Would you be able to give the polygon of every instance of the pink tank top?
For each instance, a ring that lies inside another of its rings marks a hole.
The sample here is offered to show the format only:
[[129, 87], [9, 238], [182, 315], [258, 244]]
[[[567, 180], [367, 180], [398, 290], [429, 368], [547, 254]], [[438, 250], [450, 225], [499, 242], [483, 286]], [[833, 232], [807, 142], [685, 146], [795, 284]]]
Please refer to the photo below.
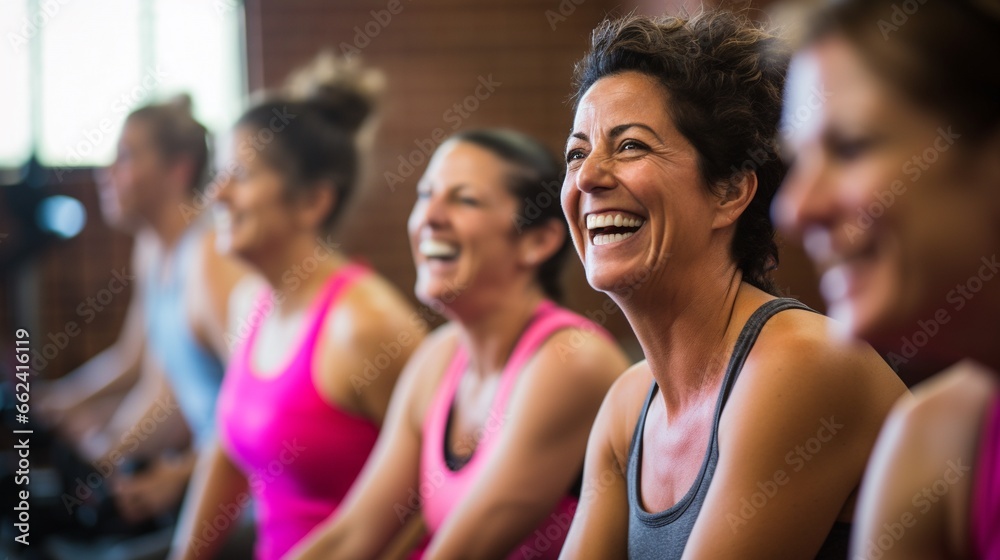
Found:
[[[537, 310], [530, 324], [517, 343], [503, 371], [483, 432], [470, 459], [459, 471], [452, 471], [445, 462], [445, 435], [449, 416], [459, 381], [466, 368], [468, 357], [464, 348], [459, 346], [439, 385], [424, 422], [421, 464], [420, 492], [423, 497], [422, 512], [428, 531], [432, 535], [440, 528], [449, 514], [473, 484], [487, 464], [503, 427], [508, 398], [526, 364], [534, 355], [540, 346], [556, 331], [568, 328], [578, 328], [612, 338], [605, 330], [585, 318], [558, 307], [550, 301], [544, 301]], [[540, 526], [512, 551], [508, 558], [530, 558], [557, 559], [567, 534], [578, 502], [577, 498], [567, 495], [545, 519]]]
[[971, 499], [972, 509], [970, 519], [970, 525], [974, 557], [978, 560], [1000, 560], [1000, 393], [994, 397], [986, 415], [986, 422], [983, 428], [974, 471], [974, 482]]
[[[265, 378], [254, 375], [251, 357], [260, 322], [252, 324], [245, 342], [236, 351], [227, 369], [218, 405], [219, 440], [229, 455], [245, 474], [257, 509], [257, 540], [255, 557], [259, 560], [276, 560], [334, 512], [361, 470], [378, 436], [378, 427], [371, 421], [328, 404], [317, 391], [313, 381], [313, 360], [326, 313], [350, 285], [369, 272], [360, 265], [349, 264], [330, 277], [307, 311], [295, 354], [278, 374]], [[268, 290], [257, 299], [257, 313], [269, 310], [273, 295]]]

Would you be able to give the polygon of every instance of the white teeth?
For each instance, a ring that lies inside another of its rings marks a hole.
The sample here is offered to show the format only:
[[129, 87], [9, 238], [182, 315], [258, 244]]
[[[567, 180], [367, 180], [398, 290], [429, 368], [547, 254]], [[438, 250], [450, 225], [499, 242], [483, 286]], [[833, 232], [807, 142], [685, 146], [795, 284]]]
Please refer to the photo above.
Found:
[[425, 239], [420, 242], [418, 250], [424, 256], [430, 258], [449, 258], [458, 255], [458, 248], [448, 243], [431, 239]]
[[606, 245], [623, 241], [634, 235], [633, 231], [624, 233], [608, 234], [599, 234], [594, 236], [593, 243], [596, 246]]
[[644, 219], [627, 217], [620, 214], [603, 214], [599, 215], [593, 214], [588, 215], [586, 219], [586, 226], [588, 230], [597, 229], [607, 227], [639, 227], [644, 223]]

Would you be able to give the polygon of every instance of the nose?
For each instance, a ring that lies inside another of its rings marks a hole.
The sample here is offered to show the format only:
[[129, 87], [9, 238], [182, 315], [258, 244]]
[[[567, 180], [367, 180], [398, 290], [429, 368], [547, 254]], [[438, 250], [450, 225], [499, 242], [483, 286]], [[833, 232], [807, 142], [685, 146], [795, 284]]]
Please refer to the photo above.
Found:
[[787, 235], [797, 239], [801, 238], [803, 232], [813, 226], [823, 226], [828, 227], [833, 223], [837, 207], [836, 189], [834, 182], [830, 180], [828, 167], [821, 161], [815, 160], [806, 162], [798, 161], [790, 170], [776, 197], [772, 206], [772, 219], [781, 231]]
[[614, 176], [611, 170], [611, 163], [610, 159], [597, 154], [592, 153], [582, 160], [575, 174], [575, 178], [574, 182], [577, 189], [586, 193], [591, 193], [598, 189], [605, 189], [614, 188], [615, 184]]

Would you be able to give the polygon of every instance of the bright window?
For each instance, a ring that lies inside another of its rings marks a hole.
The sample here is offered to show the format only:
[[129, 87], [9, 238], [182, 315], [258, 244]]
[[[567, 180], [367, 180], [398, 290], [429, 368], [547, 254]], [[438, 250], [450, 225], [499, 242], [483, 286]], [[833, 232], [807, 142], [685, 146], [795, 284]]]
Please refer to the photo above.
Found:
[[4, 0], [0, 5], [0, 28], [7, 43], [0, 48], [0, 73], [10, 77], [0, 89], [0, 106], [8, 109], [7, 134], [0, 134], [0, 168], [21, 165], [34, 147], [43, 165], [55, 167], [104, 165], [111, 161], [122, 122], [129, 112], [149, 102], [163, 101], [183, 91], [192, 97], [195, 117], [215, 133], [228, 129], [241, 110], [246, 91], [242, 6], [236, 1], [202, 0]]

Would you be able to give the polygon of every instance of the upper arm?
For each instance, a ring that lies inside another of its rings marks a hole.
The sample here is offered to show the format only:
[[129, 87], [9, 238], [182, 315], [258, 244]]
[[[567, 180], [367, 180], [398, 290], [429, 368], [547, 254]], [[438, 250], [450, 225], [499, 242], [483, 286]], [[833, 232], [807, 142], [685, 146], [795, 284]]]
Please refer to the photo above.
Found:
[[571, 559], [602, 559], [622, 558], [626, 557], [629, 513], [626, 472], [631, 433], [637, 420], [636, 397], [649, 387], [650, 377], [634, 369], [625, 374], [612, 386], [602, 405], [588, 440], [583, 484], [579, 503], [561, 557]]
[[375, 447], [337, 512], [311, 532], [289, 557], [302, 559], [323, 558], [370, 558], [375, 556], [403, 526], [408, 517], [419, 509], [419, 467], [421, 444], [421, 416], [428, 387], [434, 385], [437, 373], [436, 355], [444, 354], [441, 349], [442, 337], [436, 334], [427, 339], [416, 351], [404, 370], [389, 405], [384, 424]]
[[402, 370], [425, 336], [424, 324], [414, 313], [409, 305], [394, 290], [375, 278], [358, 284], [345, 295], [346, 305], [337, 306], [331, 314], [324, 328], [324, 339], [330, 346], [323, 355], [328, 362], [320, 371], [335, 378], [323, 380], [327, 387], [350, 385], [349, 393], [356, 407], [366, 416], [381, 425], [385, 418], [391, 397]]
[[570, 342], [580, 333], [568, 328], [553, 335], [527, 365], [509, 399], [501, 431], [487, 464], [436, 534], [429, 553], [430, 557], [482, 557], [496, 554], [515, 545], [539, 525], [565, 495], [582, 469], [588, 436], [602, 401], [613, 381], [627, 366], [624, 356], [615, 344], [596, 336], [585, 345], [578, 348]]
[[[879, 428], [893, 401], [904, 390], [878, 389], [871, 381], [872, 377], [893, 375], [883, 362], [833, 346], [821, 335], [785, 333], [779, 343], [773, 340], [747, 362], [722, 415], [719, 432], [719, 461], [700, 515], [686, 547], [684, 559], [719, 558], [772, 558], [777, 554], [790, 558], [813, 558], [861, 480], [861, 474]], [[880, 400], [871, 403], [865, 392], [880, 392]]]

